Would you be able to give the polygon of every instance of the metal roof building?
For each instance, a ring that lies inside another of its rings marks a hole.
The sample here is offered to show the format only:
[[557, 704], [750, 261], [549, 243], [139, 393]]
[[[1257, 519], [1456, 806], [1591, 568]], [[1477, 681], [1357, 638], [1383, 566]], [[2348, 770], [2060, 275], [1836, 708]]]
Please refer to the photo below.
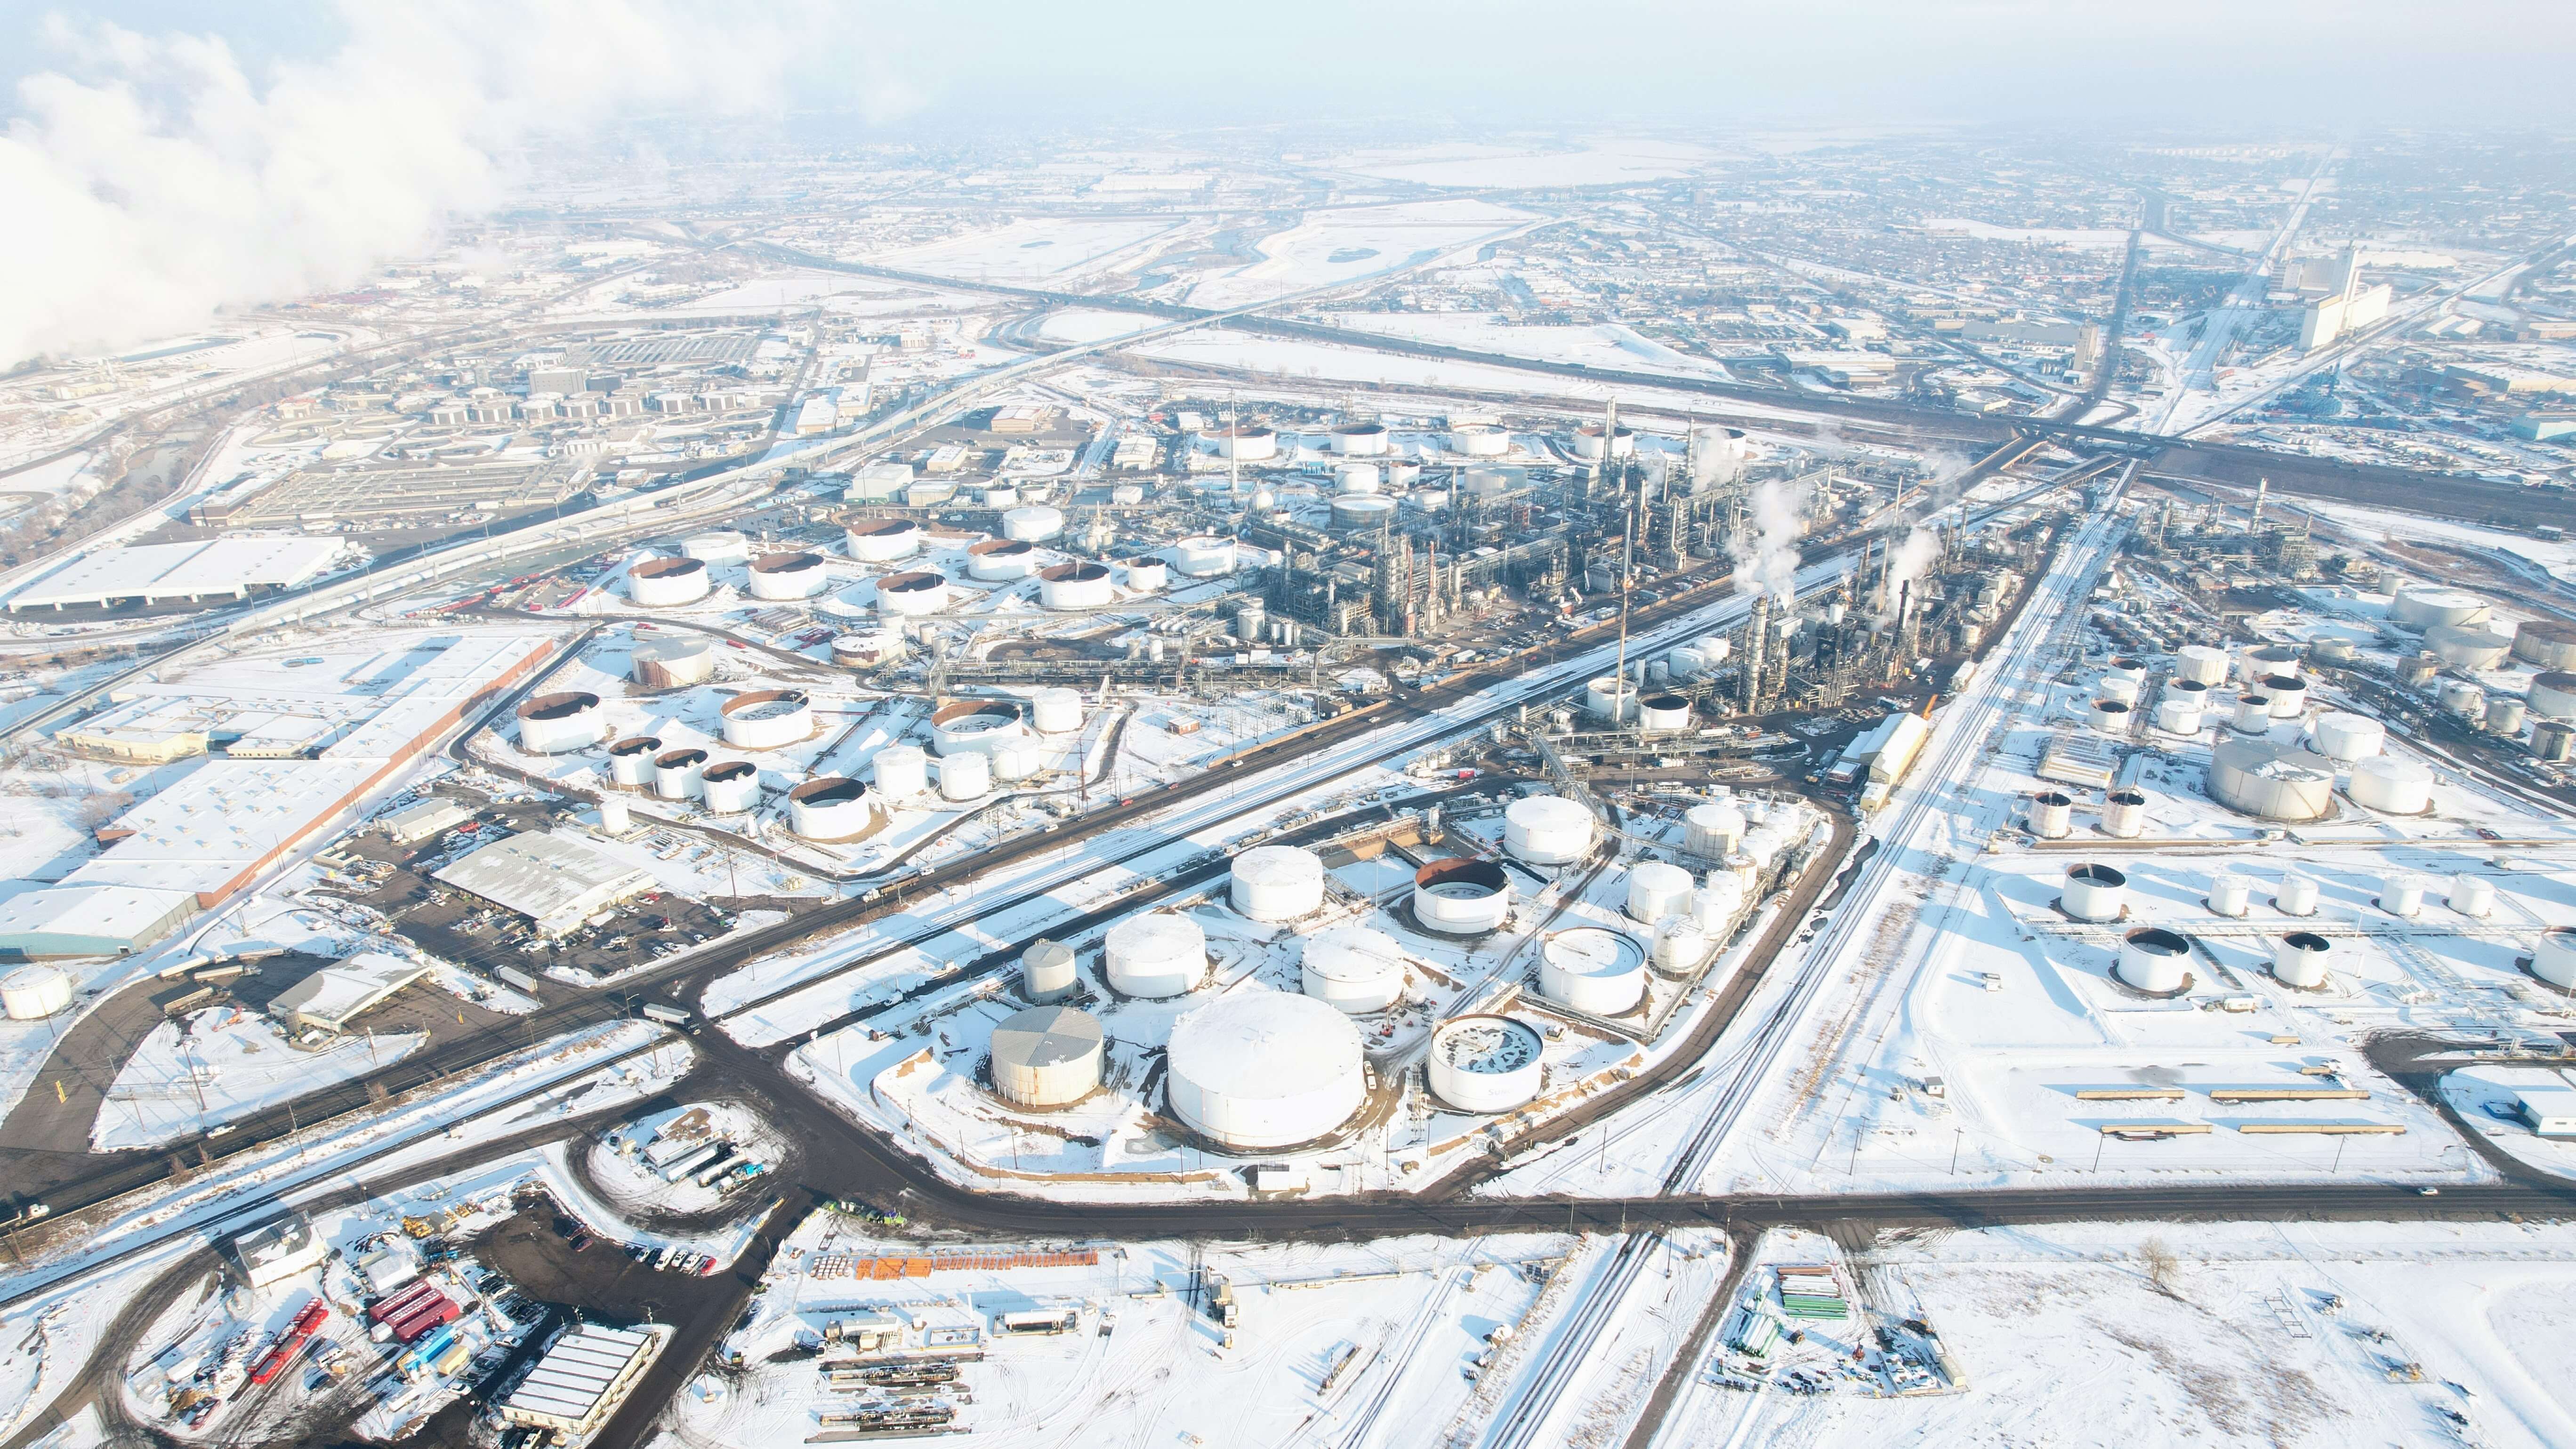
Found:
[[293, 1028], [345, 1033], [350, 1022], [429, 973], [428, 965], [382, 952], [366, 952], [315, 972], [279, 993], [268, 1005], [271, 1015]]
[[437, 880], [529, 918], [540, 932], [552, 936], [573, 929], [589, 916], [654, 887], [653, 877], [574, 837], [551, 833], [522, 833], [480, 848], [433, 874]]
[[587, 1436], [603, 1426], [630, 1392], [659, 1347], [653, 1335], [584, 1324], [564, 1334], [499, 1406], [505, 1422], [555, 1431], [573, 1440]]

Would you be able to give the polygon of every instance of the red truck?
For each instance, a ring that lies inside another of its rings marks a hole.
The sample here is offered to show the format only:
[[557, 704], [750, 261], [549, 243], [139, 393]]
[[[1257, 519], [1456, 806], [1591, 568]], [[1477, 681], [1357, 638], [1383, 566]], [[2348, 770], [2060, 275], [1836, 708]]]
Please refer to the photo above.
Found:
[[277, 1341], [255, 1364], [248, 1378], [251, 1386], [265, 1385], [273, 1381], [329, 1316], [329, 1309], [322, 1300], [317, 1299], [302, 1311]]

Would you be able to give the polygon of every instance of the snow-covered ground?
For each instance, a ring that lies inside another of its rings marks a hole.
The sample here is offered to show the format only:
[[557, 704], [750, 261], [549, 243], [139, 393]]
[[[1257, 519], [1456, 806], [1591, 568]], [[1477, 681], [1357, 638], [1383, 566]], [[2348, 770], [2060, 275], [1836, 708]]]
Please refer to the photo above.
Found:
[[123, 1065], [109, 1089], [91, 1134], [94, 1152], [153, 1146], [217, 1129], [237, 1117], [296, 1098], [400, 1060], [427, 1042], [424, 1032], [334, 1038], [313, 1048], [293, 1044], [269, 1017], [229, 1006], [204, 1009], [156, 1026]]
[[1253, 243], [1262, 260], [1210, 274], [1190, 286], [1184, 299], [1191, 305], [1220, 309], [1247, 306], [1300, 291], [1362, 279], [1506, 234], [1537, 219], [1532, 213], [1486, 201], [1465, 199], [1330, 209], [1308, 213], [1294, 226]]
[[1328, 164], [1341, 171], [1422, 185], [1467, 188], [1551, 188], [1624, 184], [1686, 176], [1722, 157], [1723, 153], [1693, 143], [1649, 138], [1598, 138], [1560, 148], [1470, 144], [1364, 150], [1333, 157]]

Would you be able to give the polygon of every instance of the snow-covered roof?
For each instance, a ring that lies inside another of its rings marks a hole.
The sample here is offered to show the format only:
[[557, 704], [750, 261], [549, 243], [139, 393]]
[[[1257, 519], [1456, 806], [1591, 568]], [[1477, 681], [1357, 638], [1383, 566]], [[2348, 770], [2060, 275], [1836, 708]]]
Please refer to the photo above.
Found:
[[270, 1013], [281, 1019], [335, 1031], [343, 1030], [350, 1020], [428, 973], [427, 965], [383, 952], [367, 952], [317, 971], [279, 993], [270, 1003]]
[[653, 877], [574, 837], [555, 833], [522, 833], [480, 848], [435, 873], [433, 878], [531, 918], [543, 930], [564, 929], [589, 914], [653, 886]]
[[1172, 1030], [1169, 1046], [1170, 1069], [1206, 1091], [1241, 1100], [1299, 1097], [1359, 1072], [1362, 1053], [1360, 1034], [1347, 1016], [1329, 1004], [1305, 996], [1265, 990], [1245, 990], [1181, 1016]]

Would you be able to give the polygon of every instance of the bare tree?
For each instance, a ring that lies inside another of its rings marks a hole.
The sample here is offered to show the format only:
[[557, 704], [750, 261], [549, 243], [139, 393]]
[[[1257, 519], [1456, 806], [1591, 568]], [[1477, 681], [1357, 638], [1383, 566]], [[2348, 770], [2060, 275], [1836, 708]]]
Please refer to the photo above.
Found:
[[2178, 1297], [2174, 1285], [2178, 1275], [2179, 1260], [2161, 1237], [2151, 1236], [2139, 1243], [2137, 1254], [2148, 1280], [2157, 1291], [2169, 1297]]

